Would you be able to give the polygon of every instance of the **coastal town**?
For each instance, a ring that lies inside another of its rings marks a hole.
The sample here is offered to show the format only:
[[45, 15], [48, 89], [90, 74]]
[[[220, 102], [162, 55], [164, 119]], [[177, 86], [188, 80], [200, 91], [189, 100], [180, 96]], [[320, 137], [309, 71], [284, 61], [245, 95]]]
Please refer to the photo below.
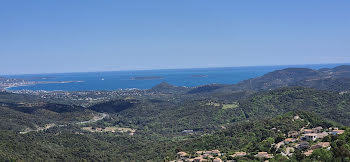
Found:
[[49, 100], [47, 99], [54, 100], [59, 100], [68, 101], [81, 106], [86, 107], [90, 106], [94, 104], [106, 101], [120, 98], [131, 97], [143, 96], [144, 95], [150, 94], [143, 90], [135, 89], [126, 89], [126, 90], [104, 91], [53, 91], [35, 90], [37, 91], [29, 90], [22, 90], [10, 91], [13, 93], [21, 94], [25, 94], [37, 96], [42, 99]]
[[[299, 130], [290, 131], [286, 134], [284, 134], [285, 138], [280, 142], [271, 144], [271, 150], [274, 150], [274, 152], [256, 152], [254, 153], [250, 152], [238, 151], [231, 154], [217, 150], [200, 150], [192, 152], [187, 152], [181, 151], [177, 153], [176, 160], [171, 162], [225, 162], [233, 162], [242, 157], [252, 157], [258, 160], [268, 161], [270, 159], [279, 154], [283, 156], [288, 158], [292, 156], [296, 150], [301, 151], [304, 156], [311, 156], [314, 150], [324, 148], [322, 149], [330, 150], [331, 148], [330, 142], [326, 142], [325, 137], [336, 136], [343, 134], [345, 130], [342, 130], [336, 127], [324, 128], [319, 126], [312, 128], [308, 128], [309, 122], [307, 125]], [[303, 120], [298, 116], [294, 116], [294, 120]], [[279, 131], [277, 128], [272, 128], [272, 130]]]
[[34, 82], [29, 82], [22, 79], [20, 79], [0, 77], [0, 91], [4, 91], [8, 88], [19, 86], [22, 86], [31, 84]]
[[70, 91], [56, 90], [52, 91], [40, 90], [29, 90], [25, 89], [19, 90], [12, 90], [11, 87], [18, 87], [31, 85], [42, 84], [54, 84], [52, 83], [61, 84], [77, 82], [83, 82], [81, 81], [32, 81], [20, 79], [0, 77], [0, 92], [8, 92], [16, 94], [20, 94], [31, 95], [36, 96], [44, 100], [49, 100], [53, 101], [57, 100], [64, 101], [85, 107], [87, 107], [99, 103], [111, 100], [123, 98], [141, 97], [147, 95], [154, 95], [158, 92], [149, 91], [140, 89], [132, 88], [112, 90], [87, 91]]
[[[11, 88], [16, 87], [28, 86], [32, 85], [43, 84], [60, 84], [71, 83], [75, 83], [84, 82], [82, 81], [38, 81], [15, 78], [1, 77], [0, 78], [0, 91], [5, 91]], [[43, 79], [42, 77], [41, 79]]]

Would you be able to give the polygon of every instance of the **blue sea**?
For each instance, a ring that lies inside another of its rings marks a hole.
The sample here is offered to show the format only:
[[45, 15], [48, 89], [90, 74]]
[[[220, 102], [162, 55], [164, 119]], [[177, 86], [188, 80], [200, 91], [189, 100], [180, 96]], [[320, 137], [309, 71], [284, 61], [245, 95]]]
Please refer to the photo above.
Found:
[[83, 82], [61, 83], [39, 84], [35, 85], [9, 88], [9, 90], [42, 90], [51, 91], [55, 90], [74, 91], [105, 90], [114, 90], [134, 88], [141, 89], [148, 89], [162, 82], [166, 82], [173, 85], [191, 87], [215, 83], [224, 84], [233, 84], [243, 80], [261, 76], [269, 72], [290, 67], [300, 67], [316, 69], [325, 68], [333, 68], [342, 64], [318, 64], [316, 65], [295, 65], [273, 66], [238, 67], [216, 68], [181, 69], [157, 70], [127, 71], [99, 72], [69, 73], [45, 74], [12, 75], [7, 77], [19, 78], [36, 81], [81, 81]]

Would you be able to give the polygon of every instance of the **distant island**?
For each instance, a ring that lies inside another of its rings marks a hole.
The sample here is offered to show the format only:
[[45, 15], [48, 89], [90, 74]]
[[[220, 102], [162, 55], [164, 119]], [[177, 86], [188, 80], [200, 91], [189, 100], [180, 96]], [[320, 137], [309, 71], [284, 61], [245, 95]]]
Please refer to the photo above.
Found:
[[163, 77], [157, 76], [144, 76], [142, 77], [131, 77], [130, 80], [154, 80], [163, 79]]

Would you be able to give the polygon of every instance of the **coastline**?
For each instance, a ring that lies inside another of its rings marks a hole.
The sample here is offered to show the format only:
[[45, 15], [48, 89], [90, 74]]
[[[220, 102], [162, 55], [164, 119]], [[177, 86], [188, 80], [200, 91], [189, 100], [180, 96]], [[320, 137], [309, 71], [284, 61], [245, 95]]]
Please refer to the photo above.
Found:
[[35, 82], [34, 80], [33, 82], [29, 82], [17, 85], [5, 86], [7, 87], [2, 88], [3, 90], [8, 91], [14, 91], [12, 90], [10, 89], [16, 87], [20, 87], [31, 86], [41, 84], [60, 84], [75, 83], [80, 83], [85, 81], [37, 81]]
[[[215, 69], [199, 69], [193, 70], [189, 69], [185, 70], [174, 70], [130, 72], [131, 73], [119, 72], [94, 73], [78, 74], [71, 73], [67, 74], [56, 74], [41, 76], [43, 75], [20, 75], [9, 77], [7, 76], [2, 78], [13, 79], [9, 81], [3, 79], [0, 90], [15, 91], [30, 89], [48, 91], [80, 91], [109, 90], [117, 90], [121, 89], [125, 90], [134, 88], [143, 90], [146, 89], [150, 89], [162, 82], [166, 82], [172, 85], [179, 86], [193, 87], [215, 83], [222, 84], [235, 84], [241, 81], [261, 76], [276, 70], [281, 70], [289, 67], [277, 67], [271, 66], [264, 68], [257, 67], [253, 68], [237, 68]], [[312, 69], [329, 68], [334, 68], [334, 65], [323, 64], [316, 67], [314, 65]], [[37, 78], [41, 79], [46, 78], [55, 78], [55, 81], [43, 80], [23, 80], [29, 78]], [[76, 84], [60, 85], [66, 83], [72, 83], [75, 82], [89, 82], [85, 84]], [[305, 69], [310, 67], [301, 67]], [[16, 87], [24, 87], [22, 88], [14, 88]], [[66, 80], [68, 81], [61, 81]]]

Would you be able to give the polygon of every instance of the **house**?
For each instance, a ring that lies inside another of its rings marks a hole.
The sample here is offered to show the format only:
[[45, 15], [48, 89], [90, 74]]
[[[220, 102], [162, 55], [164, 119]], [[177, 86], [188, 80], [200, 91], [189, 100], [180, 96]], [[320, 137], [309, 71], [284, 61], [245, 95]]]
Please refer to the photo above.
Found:
[[329, 131], [335, 130], [338, 130], [338, 128], [336, 127], [331, 127], [330, 126]]
[[304, 152], [305, 157], [306, 156], [308, 156], [312, 155], [313, 151], [314, 150], [310, 150], [306, 152]]
[[289, 131], [288, 133], [288, 137], [295, 138], [299, 136], [299, 132], [295, 131]]
[[303, 140], [310, 141], [310, 140], [314, 141], [318, 138], [317, 135], [318, 134], [312, 133], [308, 133], [303, 136]]
[[312, 146], [311, 147], [312, 151], [313, 150], [321, 148], [326, 148], [330, 147], [330, 143], [328, 142], [320, 142]]
[[320, 125], [319, 127], [317, 127], [310, 129], [305, 129], [302, 131], [306, 134], [313, 133], [321, 133], [323, 129]]
[[234, 157], [240, 157], [245, 156], [248, 154], [245, 152], [235, 152], [235, 154], [229, 156]]
[[284, 141], [285, 144], [287, 144], [295, 142], [297, 140], [294, 138], [286, 138]]
[[285, 144], [284, 141], [282, 141], [276, 144], [273, 144], [272, 143], [272, 147], [274, 145], [275, 148], [278, 149]]
[[205, 155], [204, 153], [201, 157], [208, 159], [210, 159], [215, 158], [210, 154], [205, 153]]
[[222, 162], [222, 161], [220, 158], [216, 158], [212, 161], [215, 162]]
[[317, 138], [321, 139], [329, 135], [327, 132], [323, 132], [321, 133], [316, 133], [317, 137]]
[[304, 129], [303, 133], [304, 132], [305, 134], [309, 134], [314, 132], [313, 131], [312, 129]]
[[330, 134], [335, 135], [339, 135], [344, 133], [346, 131], [344, 130], [332, 130], [330, 133]]
[[185, 152], [178, 152], [177, 155], [177, 159], [179, 159], [183, 160], [188, 158], [188, 154]]
[[221, 154], [219, 150], [212, 150], [211, 153], [211, 155], [216, 156], [221, 156]]
[[271, 154], [266, 153], [268, 152], [258, 152], [258, 154], [253, 156], [256, 156], [254, 157], [261, 158], [269, 158], [267, 159], [272, 158], [273, 158], [273, 155]]
[[203, 159], [202, 157], [197, 157], [193, 159], [193, 162], [207, 162], [207, 159]]
[[296, 144], [296, 148], [301, 149], [299, 150], [304, 150], [309, 148], [310, 146], [308, 142], [300, 142], [297, 146]]
[[312, 128], [312, 133], [321, 133], [323, 129], [323, 128], [319, 126], [320, 127]]
[[211, 156], [211, 157], [214, 156], [221, 156], [221, 154], [219, 150], [212, 150], [210, 151], [206, 151], [203, 156], [206, 158], [206, 157]]
[[196, 154], [197, 155], [199, 156], [204, 154], [206, 152], [204, 151], [197, 151]]

